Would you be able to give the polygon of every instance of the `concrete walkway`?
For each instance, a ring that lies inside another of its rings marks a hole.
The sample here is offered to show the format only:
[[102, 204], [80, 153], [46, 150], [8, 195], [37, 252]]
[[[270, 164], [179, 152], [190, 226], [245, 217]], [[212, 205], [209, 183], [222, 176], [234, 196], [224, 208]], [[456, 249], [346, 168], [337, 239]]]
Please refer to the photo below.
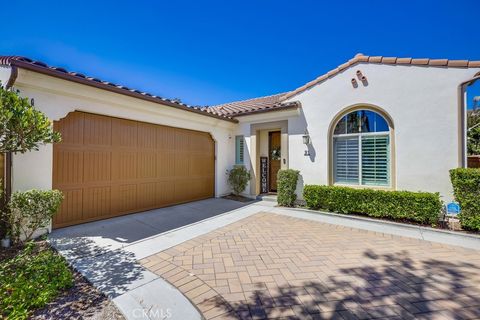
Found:
[[[49, 237], [51, 242], [74, 267], [83, 274], [97, 287], [110, 297], [128, 319], [200, 319], [202, 315], [181, 292], [154, 273], [142, 266], [138, 261], [175, 246], [261, 212], [268, 212], [331, 224], [363, 229], [384, 234], [393, 234], [419, 239], [425, 239], [425, 235], [432, 232], [415, 226], [393, 224], [367, 219], [296, 209], [277, 208], [273, 202], [262, 201], [248, 204], [222, 199], [211, 199], [187, 204], [62, 229], [54, 231]], [[480, 249], [480, 238], [433, 232], [434, 236], [429, 236], [432, 241]]]

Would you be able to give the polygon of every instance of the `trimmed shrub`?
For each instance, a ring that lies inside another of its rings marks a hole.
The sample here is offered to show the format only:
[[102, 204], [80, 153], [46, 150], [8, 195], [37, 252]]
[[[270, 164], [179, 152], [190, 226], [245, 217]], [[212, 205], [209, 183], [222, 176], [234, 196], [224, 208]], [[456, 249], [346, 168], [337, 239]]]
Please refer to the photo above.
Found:
[[286, 169], [284, 170], [279, 170], [277, 177], [277, 201], [279, 205], [283, 206], [290, 207], [294, 206], [295, 201], [297, 198], [296, 192], [295, 194], [299, 173], [299, 171], [291, 169]]
[[8, 221], [10, 228], [10, 234], [14, 242], [20, 242], [22, 238], [26, 241], [31, 239], [35, 231], [41, 228], [47, 227], [50, 221], [56, 213], [63, 199], [63, 195], [61, 191], [57, 190], [31, 190], [23, 192], [14, 192], [9, 203]]
[[239, 195], [240, 193], [244, 191], [251, 177], [250, 171], [249, 171], [242, 165], [235, 165], [231, 170], [227, 170], [228, 179], [228, 183], [231, 187], [235, 195]]
[[360, 214], [378, 218], [385, 218], [393, 220], [403, 220], [416, 222], [424, 224], [436, 224], [442, 207], [442, 203], [438, 193], [399, 191], [390, 191], [366, 189], [359, 189], [344, 187], [312, 185], [306, 185], [302, 193], [308, 207], [312, 209], [321, 209], [333, 212], [348, 214]]
[[459, 217], [462, 228], [469, 230], [480, 231], [480, 169], [470, 168], [459, 168], [450, 170], [450, 175], [453, 187], [455, 199], [460, 204], [461, 210]]

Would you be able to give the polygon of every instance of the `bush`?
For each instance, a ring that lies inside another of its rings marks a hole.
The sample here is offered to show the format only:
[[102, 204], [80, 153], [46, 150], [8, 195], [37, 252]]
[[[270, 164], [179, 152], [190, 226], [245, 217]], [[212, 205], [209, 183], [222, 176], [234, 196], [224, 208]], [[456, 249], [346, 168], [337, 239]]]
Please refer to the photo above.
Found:
[[299, 173], [299, 171], [291, 169], [284, 170], [279, 170], [277, 177], [277, 192], [278, 190], [277, 200], [278, 204], [282, 206], [292, 207], [294, 204], [297, 197], [296, 192], [295, 194]]
[[50, 220], [57, 211], [63, 199], [63, 194], [58, 190], [49, 190], [45, 191], [39, 190], [32, 190], [24, 192], [14, 192], [9, 203], [9, 207], [8, 220], [10, 228], [10, 234], [14, 242], [20, 242], [23, 236], [25, 241], [27, 241], [31, 239], [35, 231], [43, 227], [47, 227]]
[[234, 193], [234, 194], [238, 195], [245, 190], [246, 186], [251, 178], [250, 170], [249, 172], [243, 165], [235, 165], [231, 170], [227, 170], [228, 178], [228, 183], [231, 187]]
[[304, 187], [303, 196], [309, 208], [316, 209], [321, 209], [346, 214], [361, 214], [378, 218], [386, 218], [394, 220], [404, 220], [416, 222], [424, 224], [435, 224], [438, 220], [439, 214], [442, 208], [442, 204], [438, 193], [399, 191], [389, 191], [366, 189], [357, 189], [345, 187], [309, 185]]
[[460, 204], [461, 210], [459, 217], [462, 228], [469, 230], [480, 231], [480, 169], [468, 168], [459, 168], [450, 170], [450, 175], [453, 187], [455, 199]]
[[50, 249], [46, 248], [42, 248], [32, 243], [28, 243], [26, 247], [15, 257], [7, 261], [0, 262], [0, 318], [15, 319], [27, 319], [32, 310], [43, 307], [48, 303], [63, 289], [73, 286], [73, 278], [72, 273], [64, 259]]

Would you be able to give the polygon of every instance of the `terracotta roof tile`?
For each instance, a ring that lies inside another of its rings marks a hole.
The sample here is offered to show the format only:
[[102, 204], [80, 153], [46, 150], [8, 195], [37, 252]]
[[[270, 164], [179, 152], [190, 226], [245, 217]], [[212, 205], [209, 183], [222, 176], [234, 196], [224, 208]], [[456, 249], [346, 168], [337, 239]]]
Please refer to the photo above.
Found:
[[175, 100], [160, 97], [138, 90], [133, 89], [117, 84], [106, 81], [103, 81], [97, 78], [85, 76], [86, 75], [76, 72], [70, 72], [61, 67], [50, 66], [45, 63], [20, 56], [0, 56], [0, 65], [8, 65], [31, 70], [67, 80], [92, 86], [101, 89], [103, 89], [153, 102], [191, 112], [235, 122], [237, 122], [227, 114], [221, 115], [209, 112], [205, 112], [204, 108], [192, 106], [185, 104]]
[[407, 65], [426, 66], [439, 67], [437, 66], [456, 67], [465, 67], [476, 68], [480, 67], [480, 61], [457, 60], [437, 59], [433, 59], [423, 58], [419, 59], [391, 57], [375, 56], [366, 56], [360, 53], [346, 63], [338, 67], [294, 90], [289, 92], [282, 97], [282, 102], [298, 94], [329, 78], [334, 76], [345, 69], [346, 64], [347, 68], [355, 64], [360, 63], [392, 64]]

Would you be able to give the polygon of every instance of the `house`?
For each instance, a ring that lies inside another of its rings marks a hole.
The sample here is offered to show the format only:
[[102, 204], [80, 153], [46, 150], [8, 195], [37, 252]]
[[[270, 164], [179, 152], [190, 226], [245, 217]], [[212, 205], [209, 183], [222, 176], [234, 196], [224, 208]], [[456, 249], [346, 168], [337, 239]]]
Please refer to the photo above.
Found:
[[211, 197], [218, 197], [230, 192], [224, 172], [236, 164], [245, 166], [254, 173], [245, 194], [252, 197], [276, 190], [276, 174], [279, 169], [290, 168], [300, 170], [299, 194], [303, 184], [323, 184], [382, 189], [440, 192], [446, 202], [452, 199], [448, 169], [466, 166], [465, 115], [465, 87], [480, 76], [480, 61], [419, 59], [366, 56], [359, 54], [345, 64], [292, 91], [269, 96], [202, 108], [188, 105], [22, 57], [10, 56], [0, 57], [0, 79], [4, 85], [14, 88], [29, 99], [53, 121], [53, 127], [63, 135], [62, 143], [42, 147], [39, 151], [16, 155], [7, 164], [7, 171], [11, 167], [12, 190], [57, 188], [64, 192], [65, 198], [60, 211], [52, 223], [55, 228]]

